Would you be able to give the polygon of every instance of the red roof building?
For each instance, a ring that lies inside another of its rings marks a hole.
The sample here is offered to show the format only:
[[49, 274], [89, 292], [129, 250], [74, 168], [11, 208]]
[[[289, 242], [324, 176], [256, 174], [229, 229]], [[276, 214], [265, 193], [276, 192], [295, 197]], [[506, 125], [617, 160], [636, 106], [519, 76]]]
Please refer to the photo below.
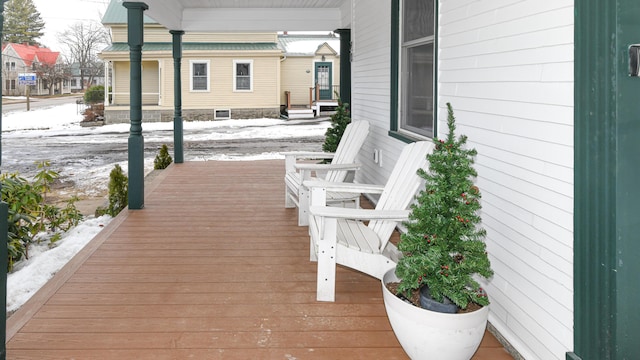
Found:
[[[27, 73], [34, 72], [34, 64], [54, 66], [61, 60], [60, 52], [55, 52], [50, 49], [36, 45], [10, 43], [2, 44], [2, 64], [4, 83], [2, 86], [2, 95], [25, 95], [25, 86], [19, 83], [18, 79], [19, 73]], [[58, 84], [53, 84], [53, 90], [44, 82], [39, 79], [37, 85], [31, 87], [31, 94], [36, 95], [44, 95], [54, 93], [66, 92], [64, 83]]]

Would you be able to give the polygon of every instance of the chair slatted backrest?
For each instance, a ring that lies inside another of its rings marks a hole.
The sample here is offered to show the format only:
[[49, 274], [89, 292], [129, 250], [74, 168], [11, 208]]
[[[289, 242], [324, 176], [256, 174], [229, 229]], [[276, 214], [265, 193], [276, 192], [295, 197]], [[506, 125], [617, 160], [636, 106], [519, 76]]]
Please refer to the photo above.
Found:
[[[420, 187], [423, 183], [423, 179], [417, 174], [418, 169], [422, 168], [427, 170], [428, 163], [426, 156], [433, 150], [434, 146], [433, 142], [429, 141], [420, 141], [405, 146], [393, 170], [376, 206], [376, 210], [403, 210], [407, 209], [417, 194]], [[384, 249], [388, 242], [392, 233], [397, 225], [397, 221], [378, 221], [371, 221], [368, 226], [377, 233], [383, 243], [380, 246], [380, 250]]]
[[[369, 122], [360, 120], [361, 121], [352, 121], [346, 128], [335, 152], [334, 157], [331, 162], [333, 164], [351, 164], [355, 162], [356, 156], [364, 143], [369, 131]], [[333, 182], [344, 182], [348, 171], [343, 170], [339, 171], [328, 171], [325, 180]]]

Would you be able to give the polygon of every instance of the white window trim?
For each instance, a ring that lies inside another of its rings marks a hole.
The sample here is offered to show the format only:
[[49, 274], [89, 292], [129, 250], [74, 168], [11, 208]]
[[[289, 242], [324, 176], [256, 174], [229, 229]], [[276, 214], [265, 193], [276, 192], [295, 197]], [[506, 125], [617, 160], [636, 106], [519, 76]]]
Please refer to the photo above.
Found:
[[[210, 85], [211, 73], [210, 60], [190, 60], [189, 63], [189, 71], [190, 75], [189, 77], [190, 87], [189, 85], [190, 92], [196, 92], [194, 93], [200, 92], [204, 93], [205, 92], [210, 92]], [[193, 65], [196, 64], [204, 64], [202, 63], [206, 64], [207, 70], [207, 88], [204, 90], [194, 90], [193, 87]]]
[[[233, 75], [233, 92], [253, 92], [254, 86], [253, 88], [254, 71], [253, 60], [249, 59], [234, 59], [233, 62], [232, 77]], [[250, 81], [250, 89], [237, 89], [237, 77], [236, 72], [237, 68], [237, 64], [249, 64], [250, 70], [250, 75], [249, 73]]]

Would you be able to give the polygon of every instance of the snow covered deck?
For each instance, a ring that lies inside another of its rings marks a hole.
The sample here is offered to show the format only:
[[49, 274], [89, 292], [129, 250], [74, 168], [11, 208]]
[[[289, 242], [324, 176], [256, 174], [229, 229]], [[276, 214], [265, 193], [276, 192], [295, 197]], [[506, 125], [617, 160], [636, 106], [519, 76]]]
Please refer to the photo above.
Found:
[[[304, 359], [407, 359], [388, 324], [378, 280], [346, 268], [338, 269], [336, 303], [316, 302], [315, 263], [310, 263], [307, 227], [297, 227], [296, 209], [284, 209], [284, 160], [266, 160], [245, 162], [191, 162], [170, 166], [147, 184], [144, 210], [124, 211], [117, 217], [38, 293], [7, 321], [8, 358], [13, 359]], [[493, 336], [488, 333], [474, 359], [511, 359]]]

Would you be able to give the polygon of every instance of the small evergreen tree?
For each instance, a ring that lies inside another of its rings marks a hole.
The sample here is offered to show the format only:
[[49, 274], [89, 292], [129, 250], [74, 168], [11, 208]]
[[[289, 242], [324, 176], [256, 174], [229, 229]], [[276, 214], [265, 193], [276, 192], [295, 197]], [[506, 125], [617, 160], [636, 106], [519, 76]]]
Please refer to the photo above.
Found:
[[343, 134], [347, 126], [351, 121], [349, 107], [348, 103], [339, 102], [339, 105], [336, 109], [336, 113], [331, 116], [331, 127], [326, 130], [325, 137], [325, 141], [322, 147], [323, 151], [328, 152], [335, 152]]
[[30, 45], [40, 45], [37, 39], [44, 35], [43, 31], [45, 24], [40, 14], [32, 0], [11, 0], [6, 3], [4, 15], [5, 15], [2, 40], [3, 43], [8, 42], [21, 44], [26, 42]]
[[154, 169], [158, 170], [159, 169], [165, 169], [173, 162], [172, 158], [169, 154], [168, 148], [166, 144], [163, 144], [163, 145], [159, 151], [159, 154], [155, 157], [154, 162]]
[[114, 168], [110, 173], [109, 192], [109, 206], [106, 213], [114, 217], [120, 213], [128, 204], [128, 177], [124, 173], [122, 168], [117, 163]]
[[467, 136], [454, 137], [455, 119], [451, 105], [447, 103], [448, 111], [448, 132], [446, 140], [433, 139], [436, 145], [433, 153], [427, 156], [429, 163], [429, 171], [421, 169], [417, 172], [425, 181], [425, 188], [419, 193], [416, 204], [412, 205], [409, 221], [405, 223], [408, 231], [402, 235], [398, 247], [404, 253], [396, 268], [396, 274], [402, 281], [398, 288], [399, 293], [407, 295], [412, 290], [428, 285], [432, 297], [437, 301], [442, 302], [444, 297], [448, 298], [462, 309], [466, 309], [470, 302], [488, 306], [488, 299], [476, 280], [471, 276], [478, 274], [488, 279], [492, 274], [484, 240], [486, 232], [480, 225], [480, 190], [472, 183], [477, 174], [473, 167], [474, 159], [476, 153], [475, 149], [465, 149]]

